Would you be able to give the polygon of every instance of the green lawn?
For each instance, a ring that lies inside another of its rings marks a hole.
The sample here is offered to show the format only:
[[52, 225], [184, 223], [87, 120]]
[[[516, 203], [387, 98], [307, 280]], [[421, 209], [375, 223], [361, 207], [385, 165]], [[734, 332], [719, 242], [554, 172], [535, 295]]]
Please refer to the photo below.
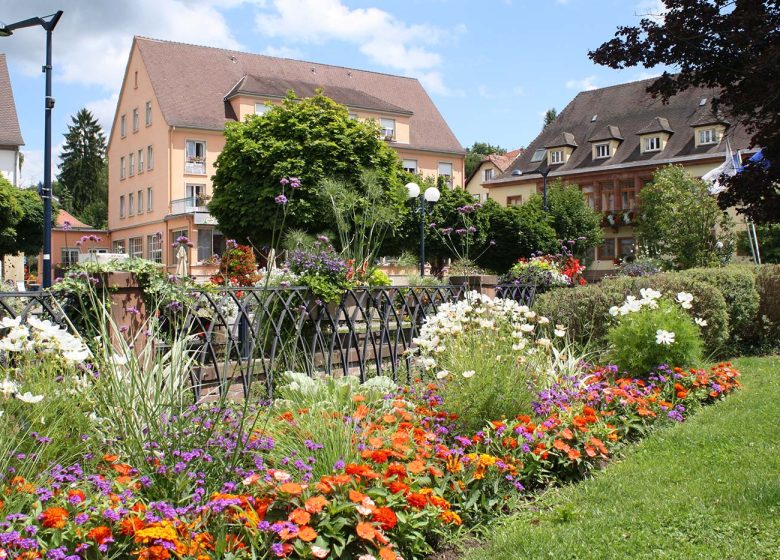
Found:
[[743, 389], [714, 406], [705, 407], [683, 424], [658, 430], [595, 478], [566, 488], [553, 490], [509, 520], [494, 526], [484, 547], [473, 549], [464, 559], [627, 559], [780, 559], [780, 357], [739, 359], [736, 364], [742, 373]]

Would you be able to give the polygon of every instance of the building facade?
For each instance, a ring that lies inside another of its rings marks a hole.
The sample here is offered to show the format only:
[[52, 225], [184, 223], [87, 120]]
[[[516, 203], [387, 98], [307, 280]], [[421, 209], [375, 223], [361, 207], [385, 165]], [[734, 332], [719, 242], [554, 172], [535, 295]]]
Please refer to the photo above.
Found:
[[501, 175], [483, 185], [491, 198], [506, 206], [531, 192], [542, 192], [546, 172], [548, 184], [558, 179], [567, 184], [579, 186], [591, 207], [603, 214], [605, 243], [592, 252], [590, 270], [597, 276], [612, 272], [620, 260], [635, 254], [636, 244], [633, 225], [638, 217], [638, 194], [658, 168], [671, 164], [681, 165], [693, 176], [700, 177], [723, 163], [729, 151], [751, 153], [749, 136], [744, 127], [713, 111], [712, 98], [718, 92], [707, 88], [692, 88], [672, 97], [667, 104], [649, 95], [645, 89], [655, 80], [651, 79], [583, 92], [577, 95], [557, 117]]
[[318, 87], [334, 100], [347, 106], [355, 118], [377, 120], [385, 140], [397, 153], [405, 169], [426, 176], [445, 176], [453, 186], [463, 187], [465, 152], [417, 79], [240, 52], [136, 37], [132, 46], [109, 140], [109, 227], [112, 252], [120, 252], [175, 266], [171, 243], [184, 234], [193, 241], [190, 258], [195, 276], [210, 272], [205, 262], [224, 247], [224, 238], [206, 206], [212, 192], [211, 176], [215, 173], [214, 162], [225, 145], [224, 124], [267, 111], [269, 103], [279, 103], [291, 89], [300, 97], [312, 96]]
[[489, 198], [489, 189], [483, 187], [485, 183], [497, 177], [506, 170], [523, 151], [523, 147], [503, 154], [491, 154], [483, 158], [480, 162], [478, 166], [466, 179], [465, 188], [474, 198], [478, 202], [483, 202]]

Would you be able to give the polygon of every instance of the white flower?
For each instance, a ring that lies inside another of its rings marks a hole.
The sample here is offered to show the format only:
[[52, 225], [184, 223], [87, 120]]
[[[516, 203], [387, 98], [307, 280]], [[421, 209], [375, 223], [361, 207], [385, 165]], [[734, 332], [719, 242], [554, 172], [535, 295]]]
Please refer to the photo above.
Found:
[[694, 320], [695, 323], [700, 327], [706, 327], [708, 323], [707, 322], [705, 319], [698, 317], [697, 316]]
[[642, 299], [647, 300], [654, 300], [660, 298], [662, 294], [658, 291], [651, 288], [641, 288], [640, 293]]
[[21, 323], [21, 316], [14, 319], [7, 317], [3, 317], [0, 321], [0, 328], [10, 328], [19, 326]]
[[616, 306], [612, 306], [609, 310], [609, 314], [614, 317], [618, 316], [620, 313], [620, 308], [619, 308]]
[[545, 337], [541, 337], [543, 338], [540, 338], [536, 341], [537, 345], [538, 345], [542, 347], [549, 347], [552, 345], [550, 339]]
[[550, 322], [549, 318], [548, 318], [544, 316], [540, 316], [538, 320], [538, 323], [544, 325], [548, 324]]
[[0, 393], [7, 395], [13, 394], [18, 392], [18, 387], [16, 383], [5, 378], [0, 384]]
[[560, 338], [564, 337], [566, 334], [566, 332], [564, 328], [561, 328], [559, 327], [554, 330], [555, 337], [556, 336]]
[[693, 300], [693, 295], [689, 293], [685, 292], [679, 292], [676, 299], [683, 309], [689, 309], [692, 307], [691, 303]]
[[446, 378], [449, 374], [450, 372], [446, 370], [442, 370], [436, 373], [436, 378], [441, 380], [442, 379]]
[[675, 341], [675, 333], [661, 329], [658, 329], [656, 333], [656, 343], [660, 345], [672, 345]]
[[520, 325], [520, 330], [525, 333], [530, 333], [534, 331], [534, 325], [526, 323], [527, 324], [524, 324]]
[[462, 376], [467, 379], [472, 377], [476, 374], [475, 370], [467, 370], [462, 373]]
[[45, 397], [42, 395], [33, 396], [29, 391], [23, 394], [16, 394], [16, 398], [26, 403], [33, 404], [40, 402]]

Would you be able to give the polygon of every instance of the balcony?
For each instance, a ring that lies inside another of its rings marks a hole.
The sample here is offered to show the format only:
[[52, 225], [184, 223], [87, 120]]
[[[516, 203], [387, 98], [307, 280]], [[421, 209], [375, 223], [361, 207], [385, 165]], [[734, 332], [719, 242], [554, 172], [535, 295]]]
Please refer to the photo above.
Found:
[[171, 208], [170, 215], [193, 214], [193, 219], [195, 225], [217, 225], [217, 220], [208, 213], [207, 203], [207, 199], [203, 197], [187, 197], [189, 198], [176, 199], [171, 201]]
[[202, 175], [206, 175], [206, 163], [204, 158], [188, 158], [185, 162], [185, 174]]

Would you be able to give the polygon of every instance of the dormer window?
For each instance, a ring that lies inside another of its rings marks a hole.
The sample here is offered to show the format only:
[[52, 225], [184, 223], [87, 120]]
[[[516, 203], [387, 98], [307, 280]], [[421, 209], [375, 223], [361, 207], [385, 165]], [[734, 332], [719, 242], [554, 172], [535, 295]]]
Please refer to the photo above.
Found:
[[661, 150], [661, 136], [652, 136], [644, 138], [644, 147], [643, 152], [653, 152]]
[[602, 159], [611, 157], [611, 143], [601, 143], [594, 146], [595, 152], [595, 159]]
[[255, 114], [258, 115], [263, 115], [271, 109], [271, 107], [265, 103], [255, 103]]
[[395, 137], [395, 127], [396, 123], [394, 119], [382, 118], [380, 121], [380, 135], [386, 140], [393, 140]]
[[717, 144], [720, 139], [717, 128], [713, 127], [713, 128], [700, 129], [698, 132], [698, 145]]
[[562, 149], [557, 149], [553, 150], [550, 150], [549, 155], [549, 164], [558, 164], [563, 163], [564, 159], [564, 153]]
[[539, 162], [543, 160], [547, 150], [543, 148], [540, 148], [535, 151], [530, 161], [532, 163]]

